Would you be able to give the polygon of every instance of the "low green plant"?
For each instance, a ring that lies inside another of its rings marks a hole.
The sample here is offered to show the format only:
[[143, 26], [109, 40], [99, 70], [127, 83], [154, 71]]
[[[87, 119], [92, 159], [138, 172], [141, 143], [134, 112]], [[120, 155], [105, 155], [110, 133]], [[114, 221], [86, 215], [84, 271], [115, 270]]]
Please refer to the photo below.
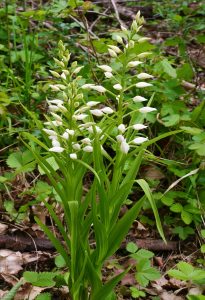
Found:
[[158, 270], [151, 266], [151, 259], [153, 258], [154, 254], [153, 252], [143, 249], [138, 249], [137, 245], [136, 244], [131, 242], [132, 243], [128, 243], [127, 248], [126, 246], [127, 251], [131, 253], [130, 257], [136, 260], [136, 264], [135, 268], [136, 268], [135, 278], [137, 282], [140, 286], [145, 287], [149, 284], [150, 281], [155, 280], [160, 278], [160, 273]]
[[[59, 231], [63, 240], [57, 238], [51, 230], [36, 217], [36, 221], [51, 241], [62, 258], [68, 270], [65, 276], [65, 281], [69, 288], [69, 296], [74, 300], [116, 299], [114, 288], [128, 270], [123, 272], [104, 283], [102, 273], [103, 266], [106, 260], [118, 250], [131, 225], [140, 212], [144, 202], [148, 200], [153, 210], [158, 230], [161, 236], [165, 240], [158, 212], [148, 184], [144, 179], [137, 179], [140, 166], [146, 157], [147, 147], [168, 136], [178, 133], [178, 131], [172, 131], [158, 136], [150, 140], [143, 132], [148, 127], [147, 123], [143, 124], [149, 114], [157, 110], [150, 106], [153, 100], [152, 85], [146, 81], [154, 77], [146, 72], [146, 59], [151, 53], [143, 50], [143, 45], [149, 39], [139, 36], [139, 30], [144, 21], [138, 13], [129, 30], [123, 27], [121, 32], [113, 34], [114, 43], [108, 46], [108, 51], [111, 58], [109, 64], [98, 65], [99, 70], [104, 72], [105, 79], [102, 86], [99, 82], [102, 76], [97, 77], [97, 84], [90, 81], [86, 83], [84, 78], [80, 76], [82, 67], [77, 65], [76, 61], [70, 62], [70, 54], [63, 44], [59, 42], [59, 57], [55, 59], [55, 69], [51, 71], [53, 78], [50, 86], [54, 99], [47, 99], [50, 115], [46, 115], [46, 121], [43, 125], [32, 112], [27, 111], [34, 119], [43, 136], [43, 141], [33, 134], [25, 132], [22, 136], [23, 140], [28, 139], [28, 143], [24, 142], [33, 155], [41, 170], [48, 178], [56, 193], [64, 211], [64, 225], [56, 214], [52, 206], [45, 199], [43, 201]], [[145, 285], [158, 275], [147, 260], [141, 259], [137, 269], [137, 279], [140, 284]], [[142, 190], [131, 207], [124, 215], [120, 217], [120, 211], [136, 183]], [[85, 191], [84, 183], [87, 178], [89, 180]], [[140, 250], [133, 254], [139, 258]], [[142, 105], [144, 101], [148, 101], [147, 106]], [[129, 170], [124, 171], [129, 163]]]

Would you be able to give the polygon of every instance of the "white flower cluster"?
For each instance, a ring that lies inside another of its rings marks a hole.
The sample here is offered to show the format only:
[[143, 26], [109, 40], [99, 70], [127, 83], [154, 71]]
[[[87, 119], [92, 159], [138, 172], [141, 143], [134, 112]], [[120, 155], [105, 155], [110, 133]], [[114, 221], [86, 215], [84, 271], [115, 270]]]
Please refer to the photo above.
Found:
[[[76, 76], [83, 67], [78, 67], [76, 62], [72, 63], [70, 69], [65, 69], [70, 56], [61, 42], [59, 46], [62, 53], [62, 60], [55, 59], [56, 64], [62, 69], [61, 72], [51, 71], [51, 74], [62, 83], [51, 84], [50, 87], [53, 92], [58, 94], [54, 100], [47, 100], [50, 115], [45, 123], [46, 127], [43, 130], [51, 141], [51, 146], [48, 151], [59, 153], [65, 152], [70, 158], [74, 160], [78, 158], [82, 152], [93, 152], [93, 145], [92, 145], [94, 137], [98, 134], [98, 137], [102, 139], [103, 135], [102, 130], [96, 123], [94, 119], [96, 117], [103, 117], [114, 113], [114, 111], [111, 107], [103, 106], [99, 101], [91, 101], [85, 102], [82, 90], [88, 89], [103, 93], [107, 90], [103, 86], [91, 84], [84, 84], [83, 86], [79, 86], [79, 82], [80, 76]], [[65, 51], [67, 55], [65, 59]], [[69, 123], [69, 128], [67, 127]]]
[[[105, 76], [112, 85], [114, 93], [103, 86], [90, 83], [86, 83], [79, 87], [82, 77], [78, 75], [82, 68], [77, 66], [77, 62], [73, 62], [68, 70], [67, 67], [70, 57], [70, 55], [61, 42], [59, 48], [60, 60], [54, 59], [60, 71], [51, 71], [51, 73], [60, 83], [50, 85], [51, 90], [57, 94], [54, 100], [47, 100], [51, 117], [44, 124], [49, 127], [43, 130], [48, 135], [52, 145], [48, 151], [60, 153], [65, 152], [72, 159], [80, 158], [79, 152], [93, 152], [93, 139], [98, 135], [99, 140], [102, 140], [104, 133], [102, 129], [103, 120], [110, 115], [110, 120], [118, 129], [118, 134], [115, 141], [119, 145], [119, 149], [125, 154], [129, 153], [130, 145], [139, 145], [147, 141], [149, 138], [139, 135], [136, 136], [135, 132], [146, 129], [147, 125], [140, 123], [125, 126], [123, 120], [125, 111], [123, 100], [125, 93], [131, 88], [137, 89], [138, 93], [133, 99], [133, 103], [140, 103], [149, 100], [140, 94], [143, 89], [153, 86], [147, 80], [153, 79], [153, 75], [140, 71], [145, 62], [142, 60], [152, 54], [149, 52], [145, 52], [135, 55], [133, 60], [133, 55], [129, 56], [129, 51], [134, 47], [136, 42], [140, 44], [150, 39], [145, 37], [140, 37], [136, 34], [144, 23], [144, 19], [140, 17], [140, 13], [138, 13], [136, 18], [133, 22], [130, 31], [123, 27], [122, 30], [122, 36], [118, 34], [114, 36], [115, 41], [120, 45], [109, 45], [108, 48], [109, 55], [111, 56], [111, 66], [106, 64], [98, 65], [98, 68], [103, 71]], [[98, 101], [84, 101], [83, 90], [91, 90], [99, 93], [110, 94], [117, 99], [116, 112], [113, 108], [104, 105]], [[134, 68], [138, 71], [134, 77], [138, 80], [128, 88], [126, 85], [127, 72]], [[124, 75], [119, 75], [120, 71], [115, 69], [113, 62], [120, 60], [122, 54], [125, 58], [123, 64], [123, 69]], [[144, 106], [137, 109], [137, 110], [144, 120], [144, 114], [157, 110], [154, 107]]]
[[[115, 60], [118, 60], [122, 54], [127, 55], [129, 50], [135, 47], [136, 42], [140, 44], [145, 42], [150, 39], [146, 37], [138, 37], [136, 41], [136, 33], [140, 30], [141, 26], [144, 22], [144, 18], [140, 16], [140, 12], [138, 12], [136, 18], [133, 22], [131, 27], [131, 31], [129, 31], [124, 27], [122, 27], [122, 36], [118, 34], [114, 36], [114, 40], [120, 45], [108, 45], [108, 51], [109, 55]], [[140, 145], [148, 140], [148, 137], [137, 136], [128, 141], [127, 142], [126, 135], [126, 131], [129, 129], [136, 131], [142, 130], [147, 128], [148, 126], [141, 124], [135, 124], [126, 128], [127, 127], [123, 124], [118, 125], [118, 133], [116, 139], [120, 146], [121, 151], [126, 154], [127, 154], [130, 149], [130, 144]], [[106, 78], [110, 79], [113, 83], [113, 89], [119, 93], [116, 97], [119, 107], [120, 107], [119, 103], [123, 97], [123, 93], [129, 89], [123, 85], [124, 79], [123, 77], [121, 82], [117, 73], [111, 66], [107, 65], [99, 65], [98, 67], [103, 71]], [[139, 81], [130, 87], [136, 87], [139, 91], [152, 86], [152, 84], [146, 81], [153, 78], [154, 76], [145, 72], [137, 72], [136, 77]], [[147, 57], [153, 53], [150, 52], [143, 52], [135, 56], [138, 58], [134, 60], [131, 59], [127, 61], [126, 66], [126, 72], [128, 72], [134, 68], [138, 69], [138, 67], [144, 64], [143, 59]], [[156, 108], [145, 106], [138, 109], [138, 113], [145, 114], [151, 112], [156, 111]], [[141, 95], [136, 95], [133, 99], [133, 103], [139, 103], [149, 100]], [[118, 114], [120, 113], [118, 108]], [[133, 134], [130, 135], [133, 136]]]

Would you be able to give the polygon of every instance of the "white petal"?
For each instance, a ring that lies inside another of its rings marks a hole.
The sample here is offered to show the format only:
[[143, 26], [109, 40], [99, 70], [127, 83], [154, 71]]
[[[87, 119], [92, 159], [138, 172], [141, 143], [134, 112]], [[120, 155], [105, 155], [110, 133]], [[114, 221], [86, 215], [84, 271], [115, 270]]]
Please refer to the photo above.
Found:
[[122, 88], [121, 84], [116, 84], [112, 87], [117, 90], [122, 90]]
[[54, 100], [50, 100], [46, 101], [50, 104], [51, 102], [51, 104], [60, 105], [58, 104], [63, 105], [64, 102], [62, 100], [58, 99], [52, 99]]
[[149, 127], [142, 124], [135, 124], [131, 127], [133, 127], [133, 129], [137, 130], [141, 130], [146, 128]]
[[139, 109], [139, 112], [144, 113], [153, 112], [151, 111], [156, 111], [157, 109], [156, 108], [148, 107], [143, 107]]
[[87, 145], [91, 144], [91, 140], [89, 138], [85, 138], [80, 141], [84, 144], [89, 144]]
[[56, 121], [62, 122], [62, 118], [58, 115], [52, 112], [51, 111], [51, 115], [55, 118]]
[[90, 88], [92, 89], [102, 93], [107, 91], [106, 90], [103, 86], [98, 85], [94, 85]]
[[66, 112], [67, 112], [67, 109], [62, 105], [58, 105], [59, 111]]
[[141, 96], [135, 96], [133, 99], [133, 101], [137, 103], [138, 102], [148, 101], [147, 100], [147, 99]]
[[123, 40], [121, 36], [117, 35], [116, 34], [115, 39], [118, 43], [123, 44]]
[[73, 118], [77, 120], [83, 120], [89, 115], [85, 114], [80, 114], [78, 115], [74, 115]]
[[48, 125], [52, 125], [57, 127], [62, 125], [62, 122], [58, 121], [49, 121], [51, 122], [46, 122], [43, 124]]
[[62, 135], [63, 138], [67, 140], [69, 139], [69, 135], [68, 132], [64, 132]]
[[80, 144], [76, 143], [72, 145], [72, 148], [75, 150], [80, 150], [81, 148]]
[[128, 67], [135, 67], [143, 63], [140, 61], [132, 61], [128, 63], [127, 66]]
[[92, 115], [100, 117], [104, 115], [104, 114], [101, 110], [97, 109], [93, 109], [95, 110], [90, 110], [90, 111]]
[[95, 85], [93, 84], [84, 84], [84, 85], [80, 87], [83, 89], [89, 89], [93, 86]]
[[66, 76], [64, 72], [61, 74], [61, 78], [65, 80], [66, 80]]
[[141, 73], [137, 75], [137, 78], [140, 79], [149, 79], [153, 78], [153, 76], [149, 74], [145, 73]]
[[54, 91], [60, 91], [60, 88], [56, 85], [49, 85], [53, 92]]
[[113, 50], [109, 48], [108, 51], [111, 57], [117, 57], [117, 53]]
[[60, 110], [58, 106], [54, 105], [49, 105], [48, 109], [50, 110], [48, 111], [55, 112], [56, 112]]
[[119, 47], [112, 45], [107, 46], [116, 53], [118, 54], [122, 52], [120, 48]]
[[144, 58], [152, 54], [152, 52], [146, 52], [136, 55], [140, 58]]
[[61, 84], [59, 84], [55, 85], [59, 88], [61, 89], [59, 90], [65, 90], [66, 88], [66, 86]]
[[126, 141], [126, 140], [122, 142], [120, 146], [121, 151], [125, 154], [127, 154], [130, 148], [130, 147]]
[[118, 129], [120, 133], [124, 133], [126, 130], [126, 128], [124, 124], [120, 124], [118, 127]]
[[125, 141], [125, 139], [123, 135], [117, 135], [116, 137], [117, 141], [121, 143]]
[[101, 102], [94, 101], [90, 101], [85, 104], [89, 107], [91, 107], [96, 106], [96, 105], [100, 103]]
[[102, 112], [106, 114], [111, 114], [115, 111], [111, 108], [109, 107], [105, 107], [101, 109]]
[[52, 146], [55, 147], [60, 147], [60, 144], [58, 140], [52, 140]]
[[91, 146], [85, 146], [83, 149], [83, 151], [88, 152], [93, 152], [93, 147]]
[[132, 142], [136, 144], [141, 144], [147, 141], [149, 139], [147, 138], [142, 137], [138, 137], [136, 138], [132, 141]]
[[79, 66], [81, 67], [77, 67], [73, 72], [73, 73], [78, 74], [84, 66]]
[[110, 72], [106, 72], [104, 73], [105, 77], [109, 79], [113, 77], [113, 74]]
[[54, 148], [50, 148], [49, 151], [52, 152], [60, 153], [64, 151], [65, 149], [61, 147], [52, 147]]
[[152, 86], [152, 84], [144, 82], [138, 82], [137, 84], [136, 82], [136, 87], [139, 88], [143, 88]]
[[76, 153], [72, 153], [69, 155], [71, 159], [76, 160], [77, 158], [77, 154]]
[[74, 130], [66, 129], [66, 131], [69, 135], [73, 136], [75, 133], [75, 131]]
[[112, 73], [112, 68], [110, 66], [106, 65], [100, 65], [97, 67], [103, 70], [103, 71]]
[[56, 136], [52, 135], [48, 137], [50, 140], [57, 140], [59, 138]]
[[138, 40], [139, 43], [145, 43], [143, 42], [148, 41], [152, 39], [148, 37], [143, 37]]
[[56, 136], [57, 136], [57, 134], [54, 130], [44, 129], [42, 130], [49, 135]]

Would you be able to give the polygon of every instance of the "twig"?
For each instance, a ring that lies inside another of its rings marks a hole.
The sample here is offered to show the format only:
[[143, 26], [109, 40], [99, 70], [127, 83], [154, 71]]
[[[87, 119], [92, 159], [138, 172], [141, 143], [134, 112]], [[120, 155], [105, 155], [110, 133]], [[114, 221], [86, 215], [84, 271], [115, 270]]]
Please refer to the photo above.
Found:
[[118, 21], [121, 26], [125, 27], [125, 26], [121, 19], [120, 18], [117, 6], [115, 0], [111, 0], [111, 2], [113, 6], [113, 8], [115, 12], [116, 17]]

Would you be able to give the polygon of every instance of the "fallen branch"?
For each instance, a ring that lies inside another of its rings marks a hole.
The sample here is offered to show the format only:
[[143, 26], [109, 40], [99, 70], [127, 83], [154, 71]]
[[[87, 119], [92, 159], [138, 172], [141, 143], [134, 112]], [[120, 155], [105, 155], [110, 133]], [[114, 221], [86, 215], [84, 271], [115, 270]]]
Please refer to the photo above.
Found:
[[[9, 249], [15, 251], [37, 251], [35, 250], [42, 251], [54, 251], [55, 249], [54, 247], [49, 240], [40, 238], [35, 238], [33, 237], [32, 239], [27, 236], [17, 235], [1, 235], [0, 238], [0, 248], [3, 249]], [[179, 248], [179, 243], [175, 241], [168, 241], [166, 245], [162, 240], [148, 239], [137, 239], [133, 241], [137, 244], [138, 248], [142, 248], [155, 251], [177, 251]], [[121, 246], [121, 248], [125, 248], [128, 242], [123, 242]]]

